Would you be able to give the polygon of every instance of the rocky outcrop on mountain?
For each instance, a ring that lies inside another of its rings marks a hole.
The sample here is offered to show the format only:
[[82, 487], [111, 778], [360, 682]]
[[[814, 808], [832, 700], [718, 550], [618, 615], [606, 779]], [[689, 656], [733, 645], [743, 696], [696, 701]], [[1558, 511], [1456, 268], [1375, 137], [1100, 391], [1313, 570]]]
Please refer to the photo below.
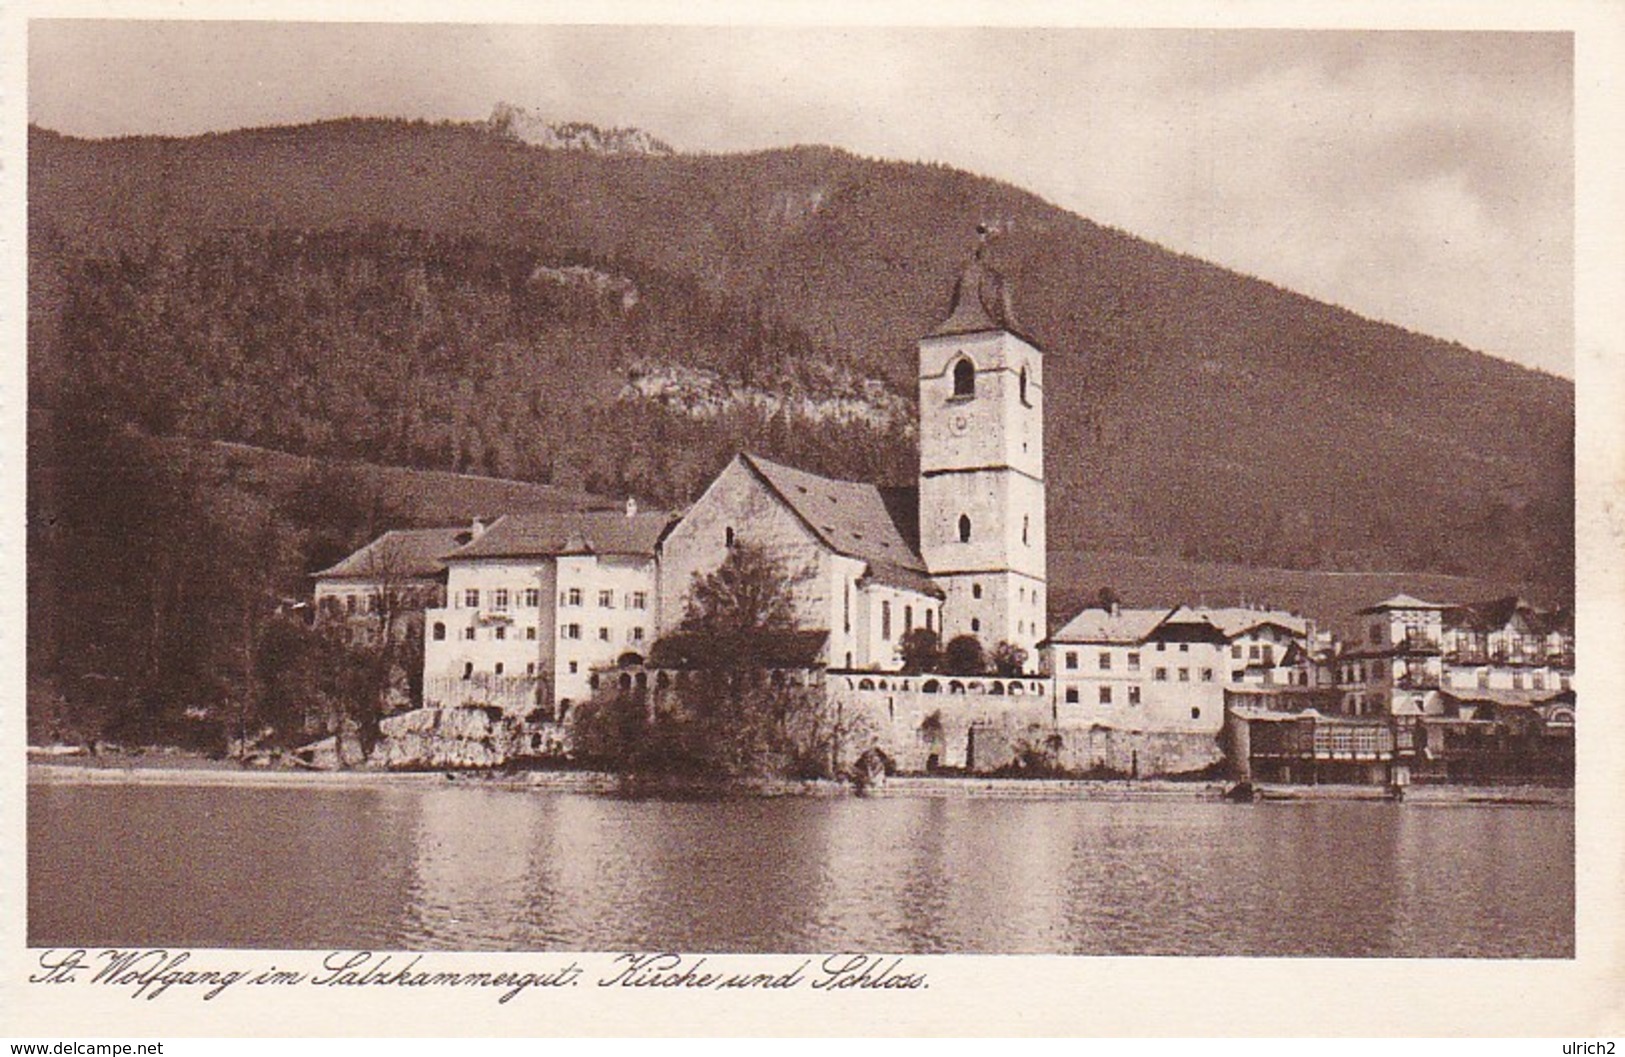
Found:
[[555, 149], [577, 150], [600, 154], [670, 155], [676, 153], [670, 145], [641, 129], [628, 127], [615, 127], [604, 129], [587, 122], [551, 122], [525, 108], [498, 102], [486, 124], [494, 134], [534, 146]]

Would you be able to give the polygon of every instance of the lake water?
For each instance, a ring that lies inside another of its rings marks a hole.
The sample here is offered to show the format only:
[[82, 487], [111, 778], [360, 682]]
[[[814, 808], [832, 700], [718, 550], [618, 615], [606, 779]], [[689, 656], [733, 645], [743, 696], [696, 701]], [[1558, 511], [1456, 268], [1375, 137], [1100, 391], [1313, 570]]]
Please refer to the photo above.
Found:
[[1573, 957], [1575, 828], [1569, 808], [1320, 801], [1239, 805], [1213, 802], [880, 798], [667, 802], [491, 788], [382, 785], [357, 789], [46, 784], [29, 788], [29, 942], [35, 946], [141, 946], [523, 950], [826, 951], [1232, 955]]

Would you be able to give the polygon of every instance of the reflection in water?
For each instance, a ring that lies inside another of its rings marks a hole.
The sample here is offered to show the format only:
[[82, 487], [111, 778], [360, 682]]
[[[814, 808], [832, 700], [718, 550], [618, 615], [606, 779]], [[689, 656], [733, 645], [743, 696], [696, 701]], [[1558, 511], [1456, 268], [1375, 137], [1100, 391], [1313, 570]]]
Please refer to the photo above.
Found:
[[526, 949], [1452, 956], [1573, 956], [1573, 814], [1565, 809], [1323, 802], [1241, 805], [1202, 802], [933, 799], [792, 799], [673, 803], [468, 786], [338, 789], [38, 786], [29, 790], [29, 935], [31, 944]]

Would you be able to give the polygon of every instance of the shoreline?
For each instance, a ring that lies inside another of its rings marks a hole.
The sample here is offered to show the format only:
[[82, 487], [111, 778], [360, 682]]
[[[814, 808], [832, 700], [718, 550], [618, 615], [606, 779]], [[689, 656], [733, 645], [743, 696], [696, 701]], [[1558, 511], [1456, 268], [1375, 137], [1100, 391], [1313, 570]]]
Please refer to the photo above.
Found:
[[[101, 759], [90, 765], [78, 757], [28, 757], [28, 785], [108, 785], [346, 789], [457, 786], [500, 790], [669, 797], [674, 794], [757, 797], [787, 796], [812, 797], [1087, 800], [1092, 801], [1223, 801], [1232, 781], [1020, 779], [973, 776], [894, 776], [858, 795], [848, 783], [829, 781], [781, 781], [760, 783], [729, 790], [666, 782], [629, 783], [613, 773], [589, 771], [539, 770], [508, 773], [470, 770], [392, 771], [367, 770], [331, 771], [244, 768], [222, 761], [166, 759], [155, 765], [134, 762], [156, 758]], [[1507, 805], [1573, 808], [1576, 792], [1570, 787], [1415, 785], [1406, 788], [1402, 803], [1434, 805]], [[1391, 802], [1386, 788], [1379, 785], [1257, 785], [1259, 803], [1338, 801]]]

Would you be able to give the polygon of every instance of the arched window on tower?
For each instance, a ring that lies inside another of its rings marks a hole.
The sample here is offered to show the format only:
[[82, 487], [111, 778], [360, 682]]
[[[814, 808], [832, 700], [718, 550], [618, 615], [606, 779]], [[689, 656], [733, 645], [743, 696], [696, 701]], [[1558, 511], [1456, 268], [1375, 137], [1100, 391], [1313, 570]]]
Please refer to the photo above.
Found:
[[1028, 373], [1027, 366], [1022, 365], [1019, 375], [1019, 397], [1020, 401], [1023, 406], [1030, 406], [1028, 398]]
[[960, 543], [969, 543], [971, 534], [971, 522], [968, 515], [962, 514], [958, 521], [958, 531]]
[[955, 364], [953, 369], [954, 397], [959, 398], [969, 398], [975, 396], [975, 366], [969, 358], [961, 358]]
[[1030, 519], [1028, 515], [1024, 515], [1022, 523], [1022, 542], [1025, 546], [1029, 544], [1029, 535]]

